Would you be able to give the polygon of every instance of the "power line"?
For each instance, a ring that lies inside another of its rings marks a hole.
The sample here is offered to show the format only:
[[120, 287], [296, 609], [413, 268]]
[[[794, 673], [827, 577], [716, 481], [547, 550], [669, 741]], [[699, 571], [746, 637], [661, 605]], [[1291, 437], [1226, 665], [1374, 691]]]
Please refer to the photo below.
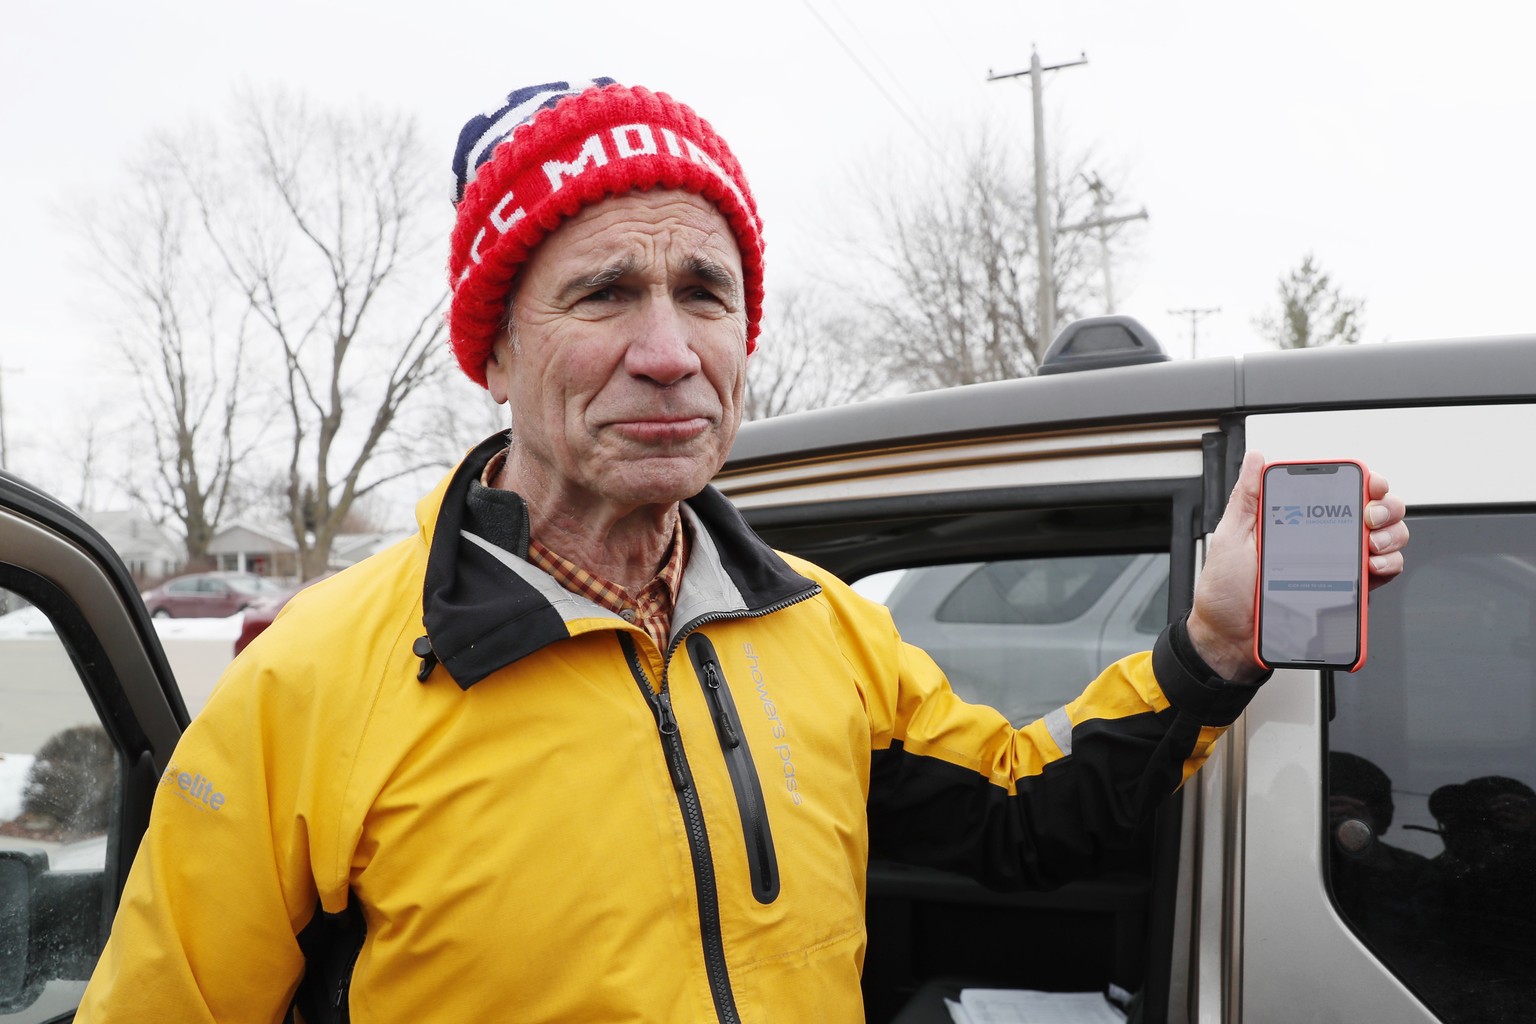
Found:
[[[962, 51], [950, 30], [952, 23], [942, 15], [939, 6], [931, 4], [922, 4], [921, 9], [927, 17], [930, 25], [926, 33], [927, 39], [940, 41], [952, 59], [950, 63], [956, 74], [969, 74], [974, 62], [970, 54]], [[994, 110], [1001, 114], [1004, 110], [1001, 100], [993, 99], [988, 101]]]
[[803, 0], [804, 5], [851, 60], [890, 105], [914, 131], [932, 153], [947, 165], [948, 161], [946, 155], [935, 145], [928, 132], [912, 118], [908, 110], [899, 103], [886, 87], [871, 71], [853, 50], [814, 6], [811, 0]]
[[875, 62], [883, 73], [885, 81], [891, 83], [901, 94], [909, 109], [917, 109], [920, 105], [917, 100], [907, 89], [903, 77], [895, 73], [883, 58], [880, 48], [872, 45], [864, 35], [861, 27], [858, 22], [851, 18], [836, 0], [822, 0], [838, 14], [867, 52], [872, 55]]

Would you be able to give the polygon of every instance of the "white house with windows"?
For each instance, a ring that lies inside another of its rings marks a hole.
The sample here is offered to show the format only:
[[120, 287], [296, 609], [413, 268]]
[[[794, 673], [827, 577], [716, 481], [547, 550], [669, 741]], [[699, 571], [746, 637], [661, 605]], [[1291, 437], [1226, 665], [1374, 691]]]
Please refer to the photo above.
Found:
[[[260, 575], [296, 579], [299, 572], [298, 550], [291, 534], [283, 525], [266, 525], [246, 520], [240, 520], [220, 529], [209, 543], [209, 555], [218, 570], [255, 572]], [[329, 565], [331, 569], [345, 568], [409, 535], [400, 531], [386, 532], [341, 533], [334, 538]]]
[[332, 568], [345, 568], [391, 546], [415, 532], [385, 532], [350, 533], [338, 535], [333, 541], [330, 563]]
[[136, 512], [120, 510], [86, 512], [82, 513], [87, 522], [108, 542], [127, 566], [136, 583], [142, 586], [151, 585], [182, 570], [187, 560], [185, 545], [178, 537]]
[[[82, 513], [89, 524], [101, 534], [127, 566], [136, 583], [145, 588], [194, 568], [200, 571], [204, 566], [189, 567], [185, 544], [181, 537], [133, 511], [97, 511]], [[298, 549], [286, 527], [239, 519], [216, 532], [208, 545], [209, 569], [250, 572], [263, 576], [297, 580], [299, 573]], [[332, 570], [347, 567], [409, 535], [401, 531], [338, 534], [333, 543], [330, 563]]]
[[292, 578], [298, 575], [298, 552], [292, 534], [286, 527], [267, 525], [244, 520], [238, 520], [217, 531], [209, 543], [208, 554], [217, 570], [252, 572], [263, 576]]

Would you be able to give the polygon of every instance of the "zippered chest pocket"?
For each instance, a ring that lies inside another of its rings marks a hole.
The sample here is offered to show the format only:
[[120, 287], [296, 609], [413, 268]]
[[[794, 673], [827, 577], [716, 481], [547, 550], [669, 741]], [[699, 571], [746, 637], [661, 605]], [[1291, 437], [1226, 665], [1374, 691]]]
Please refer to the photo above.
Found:
[[779, 873], [767, 808], [761, 784], [722, 665], [709, 638], [696, 631], [685, 640], [688, 655], [704, 691], [722, 753], [726, 763], [740, 814], [753, 894], [759, 903], [771, 904], [780, 891]]

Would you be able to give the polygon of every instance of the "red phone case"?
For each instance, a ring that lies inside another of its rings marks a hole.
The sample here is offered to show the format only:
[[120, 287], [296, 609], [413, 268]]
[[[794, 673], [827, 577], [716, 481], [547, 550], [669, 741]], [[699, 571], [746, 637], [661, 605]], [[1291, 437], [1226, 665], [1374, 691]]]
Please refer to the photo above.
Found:
[[[1361, 537], [1360, 596], [1358, 626], [1359, 647], [1357, 660], [1344, 671], [1356, 672], [1366, 661], [1368, 641], [1369, 544], [1368, 535], [1369, 531], [1364, 510], [1369, 501], [1369, 469], [1358, 459], [1299, 459], [1267, 462], [1262, 468], [1260, 477], [1259, 518], [1256, 531], [1258, 544], [1254, 598], [1253, 654], [1257, 663], [1267, 669], [1278, 667], [1265, 661], [1261, 654], [1260, 634], [1263, 569], [1264, 512], [1265, 504], [1264, 483], [1271, 468], [1290, 465], [1349, 464], [1357, 466], [1361, 474]], [[1295, 667], [1325, 667], [1301, 665]]]

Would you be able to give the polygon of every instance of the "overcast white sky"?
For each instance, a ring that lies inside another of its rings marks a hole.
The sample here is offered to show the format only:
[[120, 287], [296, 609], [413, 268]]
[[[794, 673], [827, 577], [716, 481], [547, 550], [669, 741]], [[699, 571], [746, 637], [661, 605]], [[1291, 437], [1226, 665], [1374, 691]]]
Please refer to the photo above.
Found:
[[97, 288], [57, 211], [82, 197], [112, 192], [128, 156], [149, 131], [223, 108], [236, 85], [282, 83], [321, 101], [370, 101], [414, 110], [427, 140], [441, 153], [446, 205], [449, 161], [461, 123], [515, 85], [600, 74], [674, 93], [714, 123], [742, 159], [768, 225], [768, 292], [825, 275], [836, 256], [825, 232], [848, 197], [848, 172], [884, 152], [927, 163], [968, 124], [1029, 139], [1029, 80], [987, 83], [986, 73], [1027, 67], [1032, 43], [1048, 65], [1087, 55], [1088, 64], [1047, 75], [1046, 116], [1053, 145], [1098, 152], [1119, 213], [1146, 207], [1134, 262], [1116, 267], [1118, 310], [1139, 317], [1176, 357], [1190, 354], [1190, 323], [1169, 309], [1221, 308], [1199, 322], [1201, 355], [1259, 349], [1252, 320], [1272, 303], [1276, 280], [1310, 251], [1347, 291], [1365, 299], [1367, 341], [1535, 332], [1536, 78], [1529, 70], [1536, 6], [1521, 0], [1241, 3], [1224, 0], [949, 0], [779, 0], [751, 5], [593, 0], [580, 4], [275, 1], [254, 4], [84, 0], [15, 6], [0, 42], [0, 374], [12, 468], [49, 486], [63, 486], [84, 418], [132, 399], [90, 313]]

